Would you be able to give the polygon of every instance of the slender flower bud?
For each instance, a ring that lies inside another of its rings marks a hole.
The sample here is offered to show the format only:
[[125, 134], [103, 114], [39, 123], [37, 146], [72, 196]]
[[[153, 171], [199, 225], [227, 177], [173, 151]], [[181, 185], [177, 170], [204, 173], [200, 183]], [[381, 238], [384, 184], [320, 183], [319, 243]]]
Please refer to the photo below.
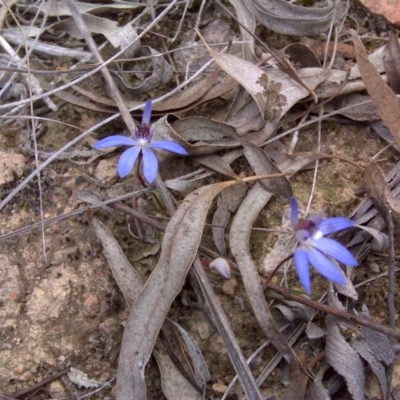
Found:
[[230, 279], [231, 277], [231, 269], [229, 264], [226, 259], [222, 258], [215, 258], [209, 265], [209, 267], [215, 270], [226, 279]]

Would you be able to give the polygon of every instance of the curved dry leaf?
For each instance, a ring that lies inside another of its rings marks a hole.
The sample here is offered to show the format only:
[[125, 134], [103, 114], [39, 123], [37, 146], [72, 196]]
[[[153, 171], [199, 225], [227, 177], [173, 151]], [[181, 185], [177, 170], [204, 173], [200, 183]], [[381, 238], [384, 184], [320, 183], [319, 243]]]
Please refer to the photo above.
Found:
[[104, 255], [108, 262], [114, 277], [119, 287], [122, 292], [127, 303], [130, 307], [134, 304], [138, 296], [143, 285], [142, 280], [133, 268], [120, 247], [118, 242], [104, 224], [94, 217], [92, 217], [92, 225], [96, 235], [102, 243]]
[[314, 323], [310, 321], [307, 326], [306, 333], [307, 337], [312, 340], [314, 339], [318, 339], [324, 336], [325, 336], [325, 331]]
[[310, 393], [311, 397], [310, 400], [331, 400], [331, 398], [328, 391], [324, 386], [320, 378], [316, 380], [314, 377], [314, 379], [310, 386]]
[[244, 285], [259, 325], [275, 347], [286, 359], [295, 371], [296, 365], [296, 359], [293, 354], [292, 350], [276, 326], [267, 304], [265, 298], [260, 282], [259, 274], [255, 263], [250, 254], [249, 247], [249, 239], [252, 226], [261, 211], [273, 194], [265, 189], [261, 183], [257, 182], [245, 198], [238, 210], [232, 222], [230, 232], [230, 247], [241, 273]]
[[207, 213], [213, 199], [220, 191], [235, 183], [230, 181], [203, 187], [187, 196], [171, 219], [165, 232], [159, 261], [142, 290], [131, 311], [127, 321], [122, 341], [117, 378], [117, 397], [122, 400], [146, 400], [146, 385], [144, 375], [144, 371], [159, 332], [168, 311], [173, 300], [182, 288], [186, 275], [196, 255], [201, 238]]
[[[131, 43], [133, 43], [129, 50], [125, 51], [124, 55], [131, 58], [141, 46], [140, 41], [135, 41], [138, 35], [135, 29], [129, 23], [121, 27], [118, 22], [107, 18], [103, 18], [89, 14], [82, 14], [82, 17], [88, 29], [92, 33], [98, 33], [104, 35], [112, 45], [115, 48], [122, 48]], [[82, 40], [84, 38], [77, 26], [74, 18], [68, 18], [49, 27], [51, 28], [67, 32], [70, 36], [78, 40]]]
[[400, 152], [400, 145], [396, 144], [395, 140], [389, 131], [381, 120], [371, 122], [370, 126], [374, 132], [387, 142], [392, 145], [392, 146], [396, 151]]
[[364, 369], [363, 365], [357, 353], [341, 334], [337, 319], [329, 315], [327, 317], [326, 354], [326, 358], [328, 362], [346, 381], [349, 391], [353, 397], [354, 400], [364, 400], [364, 383], [365, 385]]
[[374, 106], [373, 105], [369, 96], [364, 95], [357, 93], [351, 93], [337, 98], [330, 102], [324, 105], [325, 112], [329, 113], [336, 110], [336, 114], [338, 114], [357, 121], [375, 121], [380, 119], [379, 115], [378, 115]]
[[346, 15], [346, 3], [339, 0], [336, 5], [324, 8], [310, 7], [302, 7], [283, 0], [247, 0], [248, 5], [259, 22], [268, 28], [276, 32], [287, 35], [300, 36], [305, 36], [316, 35], [328, 31], [331, 25], [340, 21]]
[[213, 240], [216, 247], [220, 255], [226, 257], [227, 253], [226, 252], [225, 233], [225, 229], [228, 224], [230, 217], [231, 213], [229, 211], [226, 203], [220, 194], [217, 199], [217, 208], [213, 215], [212, 222], [212, 228]]
[[205, 155], [199, 156], [192, 158], [194, 162], [197, 162], [210, 169], [221, 174], [236, 180], [240, 180], [239, 176], [235, 174], [231, 167], [229, 163], [227, 163], [225, 159], [218, 154], [209, 154]]
[[384, 65], [388, 81], [392, 90], [393, 90], [395, 94], [400, 94], [400, 48], [398, 39], [396, 35], [391, 35], [389, 42], [385, 46], [383, 58]]
[[197, 384], [202, 388], [204, 388], [207, 382], [211, 380], [211, 376], [209, 372], [201, 351], [196, 342], [190, 335], [187, 331], [174, 321], [170, 319], [168, 320], [174, 327], [179, 333], [181, 338], [185, 345], [187, 354], [188, 354], [192, 363], [193, 368], [194, 372], [194, 376]]
[[282, 54], [287, 55], [294, 61], [300, 64], [304, 68], [321, 68], [321, 64], [319, 60], [312, 49], [305, 45], [301, 43], [294, 43], [290, 44], [281, 50]]
[[399, 145], [400, 143], [400, 132], [398, 120], [400, 122], [400, 105], [395, 94], [393, 92], [388, 86], [379, 73], [370, 62], [365, 49], [360, 39], [355, 31], [351, 30], [352, 37], [355, 47], [357, 57], [357, 61], [365, 87], [379, 115]]
[[[115, 79], [124, 87], [124, 92], [132, 96], [136, 96], [136, 95], [149, 92], [153, 89], [165, 84], [170, 80], [173, 74], [173, 68], [160, 54], [157, 50], [147, 46], [142, 46], [139, 53], [136, 55], [141, 56], [152, 56], [150, 62], [146, 60], [142, 62], [138, 62], [137, 70], [142, 71], [151, 70], [151, 75], [146, 78], [144, 77], [148, 74], [141, 72], [135, 72], [135, 67], [133, 70], [116, 72], [111, 70], [110, 71]], [[133, 88], [126, 80], [124, 76], [125, 74], [138, 76], [140, 79], [144, 79], [141, 85]]]
[[178, 178], [164, 181], [166, 187], [174, 190], [188, 194], [188, 192], [192, 191], [198, 188], [201, 184], [203, 180], [211, 176], [214, 173], [205, 170], [204, 168], [200, 168], [199, 170], [194, 172], [187, 175], [182, 176]]
[[358, 228], [368, 232], [373, 238], [371, 250], [382, 252], [389, 248], [389, 242], [388, 235], [377, 229], [372, 227], [360, 225], [358, 225]]
[[[255, 41], [254, 36], [250, 34], [252, 33], [254, 34], [256, 26], [254, 15], [250, 11], [246, 4], [245, 0], [230, 0], [230, 3], [234, 6], [239, 23], [240, 21], [239, 27], [243, 40], [243, 55], [245, 60], [255, 63], [257, 59], [254, 53]], [[247, 28], [247, 30], [243, 28]]]
[[236, 133], [235, 129], [227, 124], [201, 117], [193, 117], [177, 120], [171, 113], [159, 119], [153, 126], [154, 130], [154, 138], [157, 140], [171, 140], [183, 145], [190, 155], [203, 155], [213, 153], [222, 150], [238, 147], [239, 143], [233, 138]]
[[367, 342], [362, 339], [355, 339], [353, 338], [350, 342], [351, 345], [357, 352], [369, 365], [371, 369], [377, 378], [381, 389], [381, 391], [384, 395], [383, 399], [388, 399], [386, 373], [384, 365], [379, 361], [377, 359], [372, 353]]
[[216, 52], [211, 48], [208, 45], [203, 39], [198, 31], [199, 36], [200, 36], [212, 57], [220, 67], [222, 69], [230, 76], [242, 85], [252, 97], [255, 101], [259, 109], [262, 116], [264, 116], [267, 104], [267, 100], [268, 78], [264, 71], [250, 62], [238, 57], [228, 54]]
[[[235, 133], [234, 137], [242, 144], [244, 155], [254, 171], [257, 175], [270, 174], [279, 174], [281, 172], [272, 162], [264, 151], [264, 150], [245, 140]], [[272, 179], [260, 180], [261, 184], [263, 184], [267, 190], [271, 191], [280, 195], [283, 195], [286, 199], [290, 199], [293, 195], [292, 187], [286, 177], [282, 176], [277, 178]]]
[[[226, 123], [234, 127], [237, 131], [240, 136], [242, 136], [251, 131], [255, 131], [261, 128], [264, 123], [264, 119], [260, 113], [259, 109], [254, 100], [250, 98], [245, 90], [241, 87], [237, 97], [236, 96], [234, 103], [230, 109], [227, 117], [225, 120]], [[242, 107], [235, 101], [240, 101], [238, 98], [240, 95], [249, 97], [244, 105]], [[238, 110], [235, 106], [239, 106]]]
[[344, 273], [339, 264], [333, 260], [332, 260], [342, 273], [343, 277], [345, 278], [346, 282], [345, 284], [340, 284], [334, 283], [334, 286], [337, 292], [341, 294], [354, 300], [358, 300], [358, 293], [351, 281]]
[[193, 387], [182, 375], [168, 356], [164, 352], [154, 349], [153, 352], [156, 357], [156, 359], [161, 375], [161, 382], [163, 393], [168, 400], [185, 400], [189, 399], [198, 400], [203, 400], [203, 395], [197, 392]]
[[[185, 90], [178, 92], [164, 100], [153, 105], [153, 115], [156, 115], [160, 112], [167, 111], [171, 112], [176, 111], [188, 110], [198, 105], [198, 100], [211, 90], [214, 90], [215, 86], [214, 84], [218, 76], [219, 71], [214, 71], [214, 72], [186, 87]], [[100, 103], [112, 107], [116, 107], [115, 103], [110, 99], [106, 97], [100, 96], [92, 91], [82, 88], [77, 85], [73, 85], [74, 90], [96, 103]], [[136, 108], [143, 104], [144, 102], [127, 99], [123, 99], [128, 108]], [[107, 111], [102, 112], [115, 113], [115, 109], [110, 109]], [[47, 82], [47, 84], [50, 89], [50, 85]], [[220, 96], [218, 92], [216, 96]], [[88, 108], [83, 106], [81, 104], [81, 107]], [[227, 87], [226, 90], [230, 90]], [[58, 91], [55, 95], [57, 96]]]

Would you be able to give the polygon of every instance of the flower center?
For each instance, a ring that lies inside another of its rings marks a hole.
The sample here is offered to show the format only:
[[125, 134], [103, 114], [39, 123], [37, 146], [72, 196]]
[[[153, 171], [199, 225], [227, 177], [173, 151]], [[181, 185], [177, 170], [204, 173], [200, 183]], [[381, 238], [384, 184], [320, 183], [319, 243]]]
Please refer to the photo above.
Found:
[[144, 139], [148, 138], [150, 134], [150, 130], [149, 126], [145, 123], [141, 123], [137, 130], [137, 137], [138, 137], [140, 141], [140, 139]]

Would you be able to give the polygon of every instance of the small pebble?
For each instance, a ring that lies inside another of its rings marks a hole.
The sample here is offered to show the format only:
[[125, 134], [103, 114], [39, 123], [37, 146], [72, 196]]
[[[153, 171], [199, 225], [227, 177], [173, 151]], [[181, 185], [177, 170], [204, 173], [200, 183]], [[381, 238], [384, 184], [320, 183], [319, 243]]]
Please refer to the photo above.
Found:
[[224, 281], [222, 285], [222, 291], [226, 294], [231, 296], [234, 295], [236, 286], [237, 286], [237, 281], [235, 278], [231, 278], [231, 279]]
[[216, 393], [223, 394], [226, 392], [227, 388], [227, 386], [221, 383], [216, 383], [212, 385], [212, 388]]

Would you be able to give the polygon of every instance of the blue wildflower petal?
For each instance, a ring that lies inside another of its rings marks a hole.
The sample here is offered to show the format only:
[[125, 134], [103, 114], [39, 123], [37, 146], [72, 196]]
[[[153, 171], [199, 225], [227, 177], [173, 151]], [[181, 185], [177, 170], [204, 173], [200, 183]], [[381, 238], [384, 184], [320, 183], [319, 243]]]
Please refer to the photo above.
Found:
[[151, 184], [155, 179], [157, 175], [158, 169], [158, 160], [156, 156], [153, 151], [147, 148], [143, 148], [143, 170], [144, 176], [147, 182]]
[[123, 178], [127, 176], [132, 169], [138, 157], [141, 150], [142, 149], [138, 146], [134, 146], [124, 151], [121, 155], [118, 164], [118, 172], [120, 177]]
[[112, 147], [124, 145], [131, 146], [135, 146], [137, 143], [137, 141], [133, 139], [123, 135], [113, 135], [100, 140], [99, 141], [95, 143], [93, 147], [97, 149], [102, 148]]
[[293, 196], [290, 200], [290, 221], [293, 228], [297, 225], [298, 221], [298, 205], [297, 201]]
[[309, 230], [303, 229], [299, 229], [301, 230], [297, 230], [295, 233], [296, 238], [299, 243], [302, 244], [306, 242], [311, 239], [312, 235], [312, 234]]
[[182, 155], [186, 155], [188, 154], [186, 150], [180, 145], [172, 141], [155, 141], [157, 142], [150, 143], [149, 146], [151, 148], [155, 148], [164, 150]]
[[304, 288], [309, 295], [311, 292], [311, 286], [309, 266], [309, 258], [308, 251], [300, 247], [295, 250], [294, 254], [294, 258], [295, 264], [299, 278]]
[[152, 112], [152, 104], [151, 100], [148, 100], [145, 105], [143, 112], [142, 119], [142, 124], [145, 124], [150, 125], [150, 121]]
[[310, 248], [307, 252], [308, 254], [309, 260], [314, 267], [315, 267], [318, 272], [326, 278], [336, 283], [341, 284], [345, 284], [346, 280], [341, 270], [334, 264], [329, 260], [318, 250], [314, 248]]
[[335, 240], [328, 238], [321, 238], [317, 240], [310, 240], [310, 244], [317, 249], [326, 254], [330, 256], [336, 260], [346, 265], [353, 266], [357, 266], [358, 262], [350, 252], [349, 250]]
[[331, 218], [323, 219], [320, 224], [319, 223], [318, 229], [323, 235], [327, 235], [347, 228], [355, 226], [355, 222], [347, 218], [341, 217], [335, 217]]

